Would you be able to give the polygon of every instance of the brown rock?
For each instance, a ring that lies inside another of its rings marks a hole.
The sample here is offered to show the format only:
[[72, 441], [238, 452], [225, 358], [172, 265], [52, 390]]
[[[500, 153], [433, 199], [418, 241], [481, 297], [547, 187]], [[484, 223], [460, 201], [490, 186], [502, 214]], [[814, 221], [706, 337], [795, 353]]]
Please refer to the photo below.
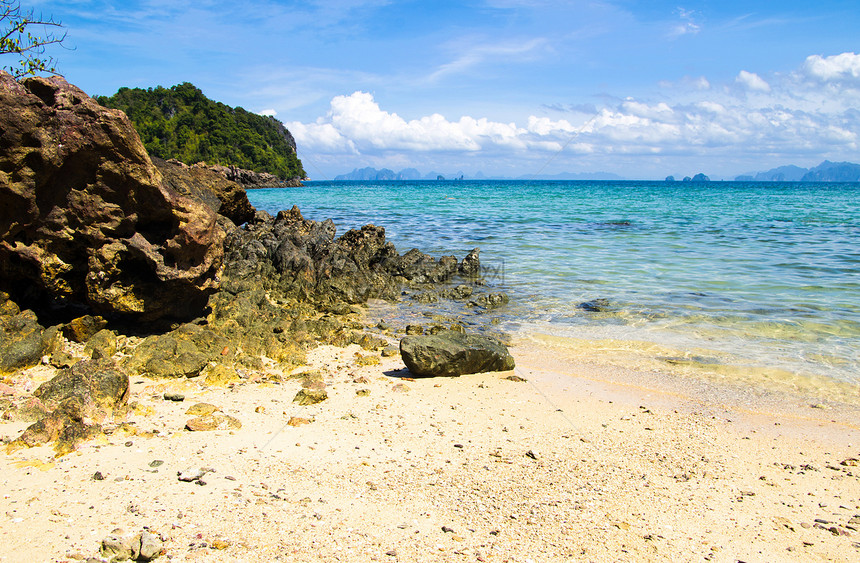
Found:
[[325, 390], [305, 389], [301, 389], [296, 395], [292, 401], [302, 406], [312, 405], [323, 401], [328, 398], [327, 392]]
[[165, 185], [127, 117], [121, 111], [104, 108], [84, 93], [61, 78], [27, 78], [18, 83], [8, 74], [0, 71], [0, 276], [5, 290], [36, 304], [83, 304], [98, 313], [122, 315], [143, 320], [197, 316], [205, 307], [208, 295], [217, 289], [224, 232], [216, 223], [216, 214], [203, 203], [181, 196]]
[[250, 203], [243, 187], [202, 163], [190, 166], [176, 160], [167, 161], [153, 157], [152, 161], [159, 170], [168, 185], [180, 194], [194, 198], [202, 201], [215, 211], [231, 220], [235, 224], [240, 225], [252, 219], [256, 210]]
[[239, 429], [243, 426], [237, 418], [228, 415], [212, 413], [206, 415], [191, 419], [186, 422], [186, 429], [193, 431], [202, 431], [225, 430]]
[[216, 406], [208, 403], [196, 403], [190, 407], [186, 412], [187, 415], [196, 416], [203, 416], [211, 414], [221, 410]]
[[107, 326], [107, 322], [103, 317], [97, 316], [86, 315], [74, 319], [62, 327], [62, 331], [64, 336], [73, 342], [84, 343], [101, 330]]
[[293, 427], [297, 427], [302, 425], [309, 424], [312, 422], [310, 419], [298, 417], [291, 417], [286, 424]]

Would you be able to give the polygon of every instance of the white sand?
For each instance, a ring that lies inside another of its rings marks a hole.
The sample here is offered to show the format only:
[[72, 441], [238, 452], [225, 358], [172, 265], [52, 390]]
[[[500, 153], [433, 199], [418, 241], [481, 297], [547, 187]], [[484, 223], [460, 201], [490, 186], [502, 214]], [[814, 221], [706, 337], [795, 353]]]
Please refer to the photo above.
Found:
[[[0, 456], [0, 561], [64, 561], [96, 555], [100, 540], [118, 527], [130, 534], [147, 527], [165, 539], [165, 561], [697, 561], [859, 561], [860, 525], [848, 523], [860, 510], [860, 467], [839, 463], [860, 456], [856, 406], [830, 404], [814, 409], [804, 397], [769, 392], [746, 402], [741, 391], [712, 382], [682, 381], [662, 374], [580, 364], [524, 342], [512, 349], [525, 382], [506, 381], [509, 373], [404, 381], [400, 358], [383, 359], [381, 366], [356, 367], [356, 348], [323, 347], [311, 353], [312, 362], [326, 377], [329, 400], [306, 408], [292, 403], [299, 381], [277, 384], [245, 382], [231, 389], [201, 387], [197, 382], [132, 379], [133, 398], [140, 406], [130, 419], [139, 433], [157, 430], [153, 438], [115, 431], [106, 443], [85, 445], [78, 451], [55, 460], [49, 447], [19, 450]], [[188, 407], [197, 402], [213, 403], [244, 424], [236, 431], [189, 432], [183, 429]], [[177, 470], [209, 466], [204, 486], [178, 481]], [[0, 435], [17, 436], [27, 424], [2, 421]], [[186, 393], [182, 404], [161, 399], [165, 389]], [[312, 419], [310, 425], [286, 426], [290, 416]], [[816, 518], [833, 523], [816, 527]], [[91, 479], [100, 470], [105, 480]]]

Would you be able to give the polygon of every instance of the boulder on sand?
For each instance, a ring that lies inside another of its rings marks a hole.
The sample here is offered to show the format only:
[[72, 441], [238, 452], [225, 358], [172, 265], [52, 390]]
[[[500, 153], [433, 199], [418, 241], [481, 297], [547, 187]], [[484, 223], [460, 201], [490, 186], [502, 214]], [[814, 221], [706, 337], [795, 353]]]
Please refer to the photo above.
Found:
[[405, 365], [413, 375], [424, 377], [445, 376], [453, 376], [494, 371], [505, 371], [514, 369], [516, 363], [504, 344], [497, 339], [488, 336], [469, 334], [453, 331], [443, 331], [433, 335], [423, 336], [405, 336], [400, 343], [400, 352]]

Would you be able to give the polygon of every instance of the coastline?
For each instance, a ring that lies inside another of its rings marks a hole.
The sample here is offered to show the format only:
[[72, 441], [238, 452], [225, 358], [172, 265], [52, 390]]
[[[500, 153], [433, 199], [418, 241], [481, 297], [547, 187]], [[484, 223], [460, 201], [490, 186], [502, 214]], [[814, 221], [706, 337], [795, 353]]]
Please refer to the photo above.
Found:
[[[308, 354], [309, 365], [323, 374], [330, 399], [304, 408], [291, 401], [301, 382], [287, 378], [278, 383], [274, 364], [231, 387], [207, 387], [195, 380], [132, 379], [133, 424], [118, 428], [102, 442], [85, 444], [77, 451], [55, 460], [48, 447], [18, 450], [2, 458], [3, 514], [0, 561], [79, 561], [97, 551], [99, 540], [118, 528], [129, 534], [146, 527], [161, 536], [172, 561], [337, 561], [544, 561], [573, 560], [852, 561], [860, 550], [856, 532], [860, 493], [860, 432], [849, 421], [850, 409], [809, 409], [799, 414], [783, 401], [783, 409], [754, 411], [658, 384], [667, 374], [639, 372], [566, 360], [520, 340], [512, 348], [523, 382], [511, 381], [507, 372], [449, 378], [407, 379], [399, 357], [381, 358], [378, 365], [359, 365], [366, 353], [357, 346], [317, 348]], [[213, 403], [242, 422], [241, 429], [191, 433], [183, 429], [188, 407], [197, 402]], [[196, 467], [212, 468], [203, 487], [177, 480], [177, 472]], [[187, 397], [180, 403], [162, 400], [165, 391], [180, 391]], [[1, 434], [15, 434], [18, 423], [3, 422]], [[92, 480], [98, 470], [105, 480]]]

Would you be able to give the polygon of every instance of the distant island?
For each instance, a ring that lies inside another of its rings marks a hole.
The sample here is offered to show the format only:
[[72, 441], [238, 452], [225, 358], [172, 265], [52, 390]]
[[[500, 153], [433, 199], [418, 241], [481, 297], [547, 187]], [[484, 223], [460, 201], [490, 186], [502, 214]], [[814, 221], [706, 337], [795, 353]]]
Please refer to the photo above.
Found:
[[234, 108], [209, 99], [194, 85], [187, 82], [170, 88], [121, 88], [112, 96], [100, 96], [95, 99], [103, 106], [121, 110], [128, 115], [150, 155], [166, 160], [175, 159], [189, 165], [204, 161], [211, 165], [231, 166], [256, 172], [268, 173], [285, 180], [302, 179], [306, 174], [296, 152], [296, 142], [290, 133], [278, 119], [249, 112], [240, 107]]
[[415, 168], [407, 168], [398, 172], [385, 168], [379, 170], [371, 167], [355, 169], [350, 173], [337, 175], [333, 181], [387, 181], [432, 180], [558, 180], [625, 180], [621, 176], [611, 173], [604, 172], [584, 173], [561, 173], [553, 175], [525, 175], [517, 177], [487, 176], [479, 172], [472, 176], [465, 175], [461, 170], [454, 173], [441, 173], [434, 171], [429, 172], [423, 175]]
[[751, 173], [735, 177], [735, 181], [776, 182], [790, 181], [811, 182], [860, 182], [860, 164], [845, 162], [832, 162], [825, 160], [815, 168], [807, 169], [792, 165], [784, 166], [772, 169], [765, 172]]

